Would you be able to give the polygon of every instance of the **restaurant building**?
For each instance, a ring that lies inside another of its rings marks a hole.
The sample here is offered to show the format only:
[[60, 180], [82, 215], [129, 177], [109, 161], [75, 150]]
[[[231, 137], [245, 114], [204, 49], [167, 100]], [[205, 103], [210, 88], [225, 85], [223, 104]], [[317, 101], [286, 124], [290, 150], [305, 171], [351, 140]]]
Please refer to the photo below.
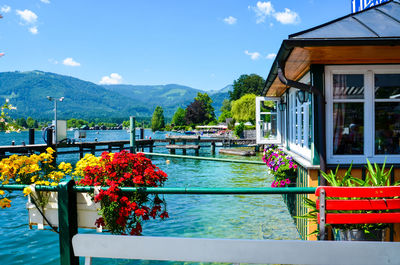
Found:
[[[291, 35], [283, 41], [267, 78], [263, 93], [266, 97], [258, 97], [256, 101], [257, 144], [279, 144], [288, 154], [292, 155], [299, 165], [297, 187], [314, 187], [327, 184], [319, 174], [320, 170], [326, 172], [339, 166], [343, 172], [353, 163], [352, 175], [361, 178], [365, 177], [367, 160], [381, 164], [386, 160], [386, 164], [393, 165], [392, 180], [400, 180], [400, 1], [392, 0]], [[293, 215], [301, 215], [307, 211], [300, 203], [300, 195], [296, 195], [296, 199], [287, 205]], [[304, 239], [313, 228], [306, 225], [305, 220], [296, 220], [300, 234]], [[387, 236], [396, 241], [400, 240], [400, 227], [396, 225]], [[265, 101], [274, 101], [273, 106]]]

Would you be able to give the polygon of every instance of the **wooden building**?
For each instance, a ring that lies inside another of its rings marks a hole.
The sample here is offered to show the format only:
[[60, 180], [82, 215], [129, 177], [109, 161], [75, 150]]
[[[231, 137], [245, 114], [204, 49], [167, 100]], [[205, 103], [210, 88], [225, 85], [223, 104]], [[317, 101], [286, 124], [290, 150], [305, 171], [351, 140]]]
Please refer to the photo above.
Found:
[[[366, 160], [382, 164], [386, 158], [386, 163], [394, 166], [392, 179], [400, 180], [400, 1], [392, 0], [357, 13], [351, 14], [301, 32], [293, 34], [283, 41], [266, 81], [264, 92], [265, 97], [259, 97], [256, 102], [257, 122], [257, 143], [262, 144], [277, 143], [289, 154], [292, 155], [299, 165], [297, 187], [313, 187], [326, 184], [319, 174], [320, 170], [327, 171], [338, 166], [344, 170], [352, 163], [354, 168], [352, 174], [357, 177], [366, 177]], [[296, 200], [289, 205], [293, 215], [299, 215], [306, 212], [299, 202], [300, 195], [296, 195]], [[311, 231], [304, 221], [296, 220], [298, 228], [303, 238]], [[387, 237], [400, 241], [400, 227], [396, 226]], [[273, 106], [265, 101], [274, 101]]]

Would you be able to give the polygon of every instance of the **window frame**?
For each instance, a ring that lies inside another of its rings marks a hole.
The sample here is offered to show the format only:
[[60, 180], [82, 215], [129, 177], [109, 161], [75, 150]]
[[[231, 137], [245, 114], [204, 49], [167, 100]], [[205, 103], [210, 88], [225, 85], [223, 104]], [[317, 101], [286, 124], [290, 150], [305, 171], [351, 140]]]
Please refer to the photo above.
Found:
[[[352, 162], [356, 164], [365, 164], [367, 159], [372, 162], [381, 163], [385, 161], [389, 163], [399, 163], [400, 159], [400, 154], [375, 154], [375, 102], [400, 102], [400, 100], [386, 99], [381, 99], [375, 100], [375, 74], [400, 74], [400, 65], [330, 65], [325, 67], [325, 89], [326, 111], [326, 144], [327, 164], [348, 164]], [[364, 102], [364, 155], [358, 155], [352, 154], [346, 155], [333, 155], [333, 104], [341, 102]], [[364, 74], [364, 99], [333, 99], [333, 74]]]
[[[278, 105], [279, 105], [280, 99], [279, 97], [256, 97], [256, 140], [257, 144], [281, 144], [282, 135], [281, 128], [282, 130], [281, 123], [281, 116]], [[276, 139], [265, 139], [261, 137], [261, 128], [260, 130], [261, 116], [263, 114], [265, 114], [276, 115], [277, 121], [277, 135]], [[261, 112], [261, 108], [260, 107], [261, 101], [272, 101], [276, 102], [276, 109], [277, 107], [276, 113], [265, 112]]]
[[[289, 130], [287, 139], [289, 150], [301, 156], [310, 161], [312, 156], [311, 150], [308, 146], [309, 142], [313, 143], [313, 119], [310, 120], [310, 106], [311, 108], [311, 113], [313, 108], [312, 99], [302, 104], [298, 101], [296, 93], [300, 90], [295, 88], [291, 88], [288, 92], [289, 110], [288, 108], [289, 116], [289, 122], [287, 125], [289, 128]], [[299, 142], [304, 140], [303, 145]], [[309, 139], [309, 135], [311, 132], [311, 139]], [[303, 119], [308, 117], [308, 121]], [[310, 123], [312, 124], [310, 132]], [[298, 141], [296, 144], [296, 135]], [[302, 79], [301, 82], [305, 82]], [[306, 133], [308, 135], [305, 137]]]

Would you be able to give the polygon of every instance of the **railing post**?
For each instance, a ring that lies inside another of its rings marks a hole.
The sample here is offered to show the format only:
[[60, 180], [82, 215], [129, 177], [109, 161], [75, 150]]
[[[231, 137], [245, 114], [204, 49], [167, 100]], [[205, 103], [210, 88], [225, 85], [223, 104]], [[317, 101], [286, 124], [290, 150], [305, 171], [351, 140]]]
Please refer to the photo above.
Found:
[[324, 189], [321, 189], [320, 192], [320, 240], [325, 240], [325, 233], [326, 233], [325, 229], [326, 225], [326, 200], [326, 194]]
[[35, 129], [31, 128], [29, 128], [29, 142], [28, 140], [29, 145], [31, 145], [35, 144]]
[[136, 153], [136, 146], [135, 139], [136, 141], [135, 124], [135, 118], [134, 116], [130, 116], [130, 152], [132, 153]]
[[77, 205], [76, 192], [72, 190], [75, 183], [74, 179], [69, 181], [59, 183], [58, 198], [59, 237], [60, 253], [60, 265], [79, 265], [79, 258], [74, 256], [72, 244], [72, 237], [78, 232], [77, 223]]

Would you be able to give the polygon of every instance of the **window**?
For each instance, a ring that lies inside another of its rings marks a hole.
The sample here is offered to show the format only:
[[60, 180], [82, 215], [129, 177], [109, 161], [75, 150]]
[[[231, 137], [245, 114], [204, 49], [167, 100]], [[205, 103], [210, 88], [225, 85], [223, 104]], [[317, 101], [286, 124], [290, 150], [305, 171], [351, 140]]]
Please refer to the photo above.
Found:
[[399, 139], [400, 133], [400, 66], [367, 65], [359, 66], [327, 66], [325, 70], [326, 96], [327, 106], [326, 110], [327, 132], [327, 157], [328, 163], [365, 163], [367, 158], [372, 161], [382, 163], [386, 157], [388, 162], [398, 162], [400, 157]]
[[279, 98], [273, 97], [256, 97], [256, 137], [257, 143], [264, 144], [277, 144], [281, 143], [281, 132], [280, 128], [281, 120], [281, 115], [278, 115], [278, 106]]
[[[305, 102], [301, 103], [298, 98], [299, 89], [291, 88], [289, 91], [289, 123], [286, 125], [290, 127], [289, 128], [288, 147], [289, 145], [290, 150], [310, 160], [311, 160], [312, 127], [312, 95], [308, 93], [305, 94]], [[301, 80], [299, 81], [307, 84], [307, 81]]]

